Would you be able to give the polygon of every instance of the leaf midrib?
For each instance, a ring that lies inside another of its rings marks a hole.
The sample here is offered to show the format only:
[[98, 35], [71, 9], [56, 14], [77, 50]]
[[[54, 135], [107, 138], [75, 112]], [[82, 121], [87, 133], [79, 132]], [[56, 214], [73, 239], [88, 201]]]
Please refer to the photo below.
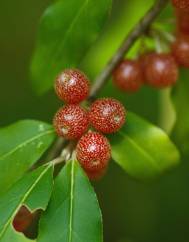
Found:
[[19, 204], [14, 211], [10, 217], [7, 221], [7, 222], [4, 226], [4, 227], [1, 232], [0, 234], [0, 238], [2, 238], [8, 227], [12, 220], [15, 216], [16, 215], [19, 208], [20, 208], [20, 204], [23, 204], [26, 200], [32, 191], [41, 179], [43, 176], [48, 170], [52, 165], [48, 165], [46, 169], [44, 169], [44, 170], [39, 176], [33, 184], [28, 190], [19, 203]]
[[69, 242], [73, 241], [72, 240], [72, 232], [73, 228], [72, 230], [73, 220], [73, 207], [74, 193], [73, 195], [74, 189], [74, 168], [75, 166], [74, 161], [71, 161], [71, 182], [70, 186], [71, 184], [70, 191], [70, 214], [69, 229]]
[[150, 162], [156, 169], [160, 171], [160, 169], [156, 163], [155, 160], [144, 148], [142, 149], [138, 143], [131, 138], [126, 134], [120, 131], [118, 133], [125, 138], [126, 136], [130, 143], [131, 143], [143, 154], [145, 155]]
[[[54, 53], [54, 57], [56, 60], [57, 54], [55, 53], [62, 53], [61, 49], [62, 49], [66, 42], [67, 37], [68, 39], [69, 34], [72, 30], [74, 26], [77, 21], [77, 20], [80, 16], [85, 6], [88, 4], [89, 0], [86, 0], [81, 7], [79, 11], [75, 16], [73, 19], [73, 20], [67, 29], [64, 36], [62, 40], [62, 42], [60, 45], [61, 39], [60, 41], [56, 41], [57, 43], [53, 51], [52, 52], [52, 57]], [[56, 50], [58, 45], [59, 49], [57, 50]], [[51, 58], [52, 60], [54, 59], [52, 58]]]
[[35, 140], [39, 139], [39, 138], [52, 133], [55, 131], [52, 129], [50, 130], [49, 130], [43, 133], [37, 135], [25, 141], [18, 145], [14, 148], [8, 152], [4, 154], [0, 157], [0, 161], [1, 160], [5, 158], [10, 155], [11, 155], [18, 150], [24, 146], [28, 145], [29, 143], [34, 141]]

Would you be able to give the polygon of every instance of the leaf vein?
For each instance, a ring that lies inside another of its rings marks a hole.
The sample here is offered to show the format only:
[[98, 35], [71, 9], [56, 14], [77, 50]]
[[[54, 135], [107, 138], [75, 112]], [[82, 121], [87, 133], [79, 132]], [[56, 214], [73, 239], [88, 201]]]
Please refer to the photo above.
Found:
[[53, 133], [55, 131], [53, 130], [49, 130], [41, 134], [35, 136], [23, 142], [17, 146], [13, 149], [6, 153], [1, 156], [0, 159], [1, 160], [12, 154], [24, 146], [28, 145], [30, 142], [34, 142], [33, 141], [38, 139], [49, 134]]
[[60, 48], [56, 51], [53, 51], [51, 52], [53, 53], [57, 53], [57, 55], [55, 54], [55, 56], [53, 57], [58, 58], [56, 57], [61, 53], [62, 55], [62, 51], [61, 50], [65, 44], [66, 40], [71, 32], [74, 26], [77, 21], [77, 20], [80, 16], [82, 12], [86, 5], [88, 5], [89, 0], [86, 0], [81, 7], [79, 11], [75, 17], [74, 18], [70, 25], [65, 33], [64, 37], [63, 37], [61, 45], [59, 41], [57, 41], [57, 45], [55, 46], [55, 50], [56, 50], [57, 46], [60, 46], [58, 47]]
[[127, 138], [131, 144], [132, 143], [142, 154], [144, 154], [154, 167], [156, 167], [157, 170], [160, 170], [157, 164], [156, 163], [155, 161], [154, 163], [154, 159], [151, 155], [150, 156], [146, 150], [141, 148], [137, 142], [132, 139], [127, 135], [124, 133], [120, 131], [119, 130], [120, 135], [124, 137], [128, 137]]
[[75, 166], [73, 161], [71, 161], [71, 187], [70, 202], [70, 214], [69, 229], [69, 242], [73, 241], [72, 240], [72, 231], [73, 229], [72, 230], [73, 220], [73, 204], [74, 196], [73, 191], [74, 193], [73, 189], [74, 191], [74, 168]]

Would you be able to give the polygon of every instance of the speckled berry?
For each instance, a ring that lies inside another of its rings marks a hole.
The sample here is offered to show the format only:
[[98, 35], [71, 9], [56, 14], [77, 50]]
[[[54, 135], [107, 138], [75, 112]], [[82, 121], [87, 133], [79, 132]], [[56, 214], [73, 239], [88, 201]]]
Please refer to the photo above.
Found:
[[145, 71], [146, 67], [148, 64], [150, 57], [150, 56], [154, 54], [154, 52], [149, 52], [151, 51], [144, 53], [139, 56], [139, 61], [142, 74], [142, 80], [145, 85], [147, 83], [145, 75]]
[[106, 174], [108, 165], [107, 166], [98, 171], [92, 171], [86, 170], [84, 169], [85, 172], [90, 180], [94, 181], [98, 181], [99, 180]]
[[86, 131], [88, 127], [89, 122], [87, 113], [83, 108], [78, 105], [75, 105], [71, 104], [65, 106], [58, 111], [55, 116], [54, 119], [53, 123], [55, 128], [58, 135], [63, 137], [67, 139], [77, 139], [81, 137]]
[[173, 55], [178, 63], [179, 64], [185, 67], [189, 68], [189, 37], [184, 36], [180, 36], [180, 38], [179, 36], [173, 44], [172, 47], [172, 51]]
[[189, 0], [172, 0], [172, 3], [174, 7], [181, 9], [184, 9], [187, 10], [185, 9], [189, 10]]
[[136, 92], [141, 87], [142, 83], [142, 71], [141, 73], [140, 65], [138, 61], [130, 60], [125, 60], [121, 62], [114, 71], [113, 74], [113, 81], [117, 87], [124, 91], [129, 92]]
[[76, 69], [67, 69], [58, 76], [55, 82], [55, 90], [59, 98], [67, 103], [72, 104], [77, 104], [81, 102], [87, 98], [89, 93], [89, 81], [85, 75], [80, 71]]
[[110, 98], [103, 98], [95, 101], [91, 106], [89, 113], [89, 120], [92, 125], [96, 130], [106, 134], [115, 132], [119, 130], [123, 125], [125, 122], [126, 111], [123, 105], [117, 100]]
[[107, 167], [109, 160], [111, 157], [111, 148], [107, 138], [100, 134], [96, 132], [89, 132], [83, 136], [82, 137], [79, 141], [76, 148], [76, 155], [78, 160], [85, 171], [90, 172], [98, 172], [102, 171], [105, 167]]
[[168, 54], [161, 54], [153, 53], [155, 54], [151, 54], [148, 59], [148, 62], [145, 68], [145, 72], [146, 82], [150, 85], [157, 88], [161, 88], [171, 86], [175, 84], [178, 78], [178, 67], [172, 55]]

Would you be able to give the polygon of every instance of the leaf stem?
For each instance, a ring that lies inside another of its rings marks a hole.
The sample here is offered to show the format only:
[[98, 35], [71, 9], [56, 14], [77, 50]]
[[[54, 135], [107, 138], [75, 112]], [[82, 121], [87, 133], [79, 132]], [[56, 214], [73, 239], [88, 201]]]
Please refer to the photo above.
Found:
[[[61, 149], [62, 153], [61, 151], [61, 154], [54, 156], [57, 157], [53, 159], [46, 163], [45, 165], [49, 165], [50, 164], [55, 165], [59, 164], [63, 162], [66, 162], [70, 160], [74, 151], [76, 144], [74, 141], [70, 141], [64, 149], [62, 150], [62, 147]], [[60, 139], [57, 139], [56, 145], [58, 143], [60, 143]]]
[[62, 149], [64, 146], [66, 142], [65, 139], [64, 139], [60, 137], [60, 138], [57, 139], [54, 144], [53, 147], [49, 152], [46, 159], [48, 161], [50, 161], [56, 157], [59, 156], [62, 150]]

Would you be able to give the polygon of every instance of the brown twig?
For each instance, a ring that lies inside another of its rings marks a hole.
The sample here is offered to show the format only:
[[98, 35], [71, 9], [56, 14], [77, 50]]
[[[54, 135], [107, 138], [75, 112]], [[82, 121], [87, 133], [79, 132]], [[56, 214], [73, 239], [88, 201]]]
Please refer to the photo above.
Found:
[[135, 26], [128, 34], [115, 54], [100, 74], [96, 79], [93, 86], [92, 87], [90, 95], [89, 100], [93, 100], [99, 91], [107, 81], [115, 67], [118, 65], [125, 55], [140, 36], [145, 33], [150, 26], [154, 20], [159, 14], [161, 12], [168, 2], [168, 0], [157, 0], [156, 2], [151, 8], [145, 15]]
[[62, 151], [62, 149], [64, 146], [65, 144], [66, 146], [66, 141], [62, 138], [61, 137], [57, 139], [54, 144], [52, 148], [51, 150], [50, 148], [49, 154], [48, 154], [46, 159], [48, 163], [49, 160], [50, 161], [56, 157], [58, 157]]

